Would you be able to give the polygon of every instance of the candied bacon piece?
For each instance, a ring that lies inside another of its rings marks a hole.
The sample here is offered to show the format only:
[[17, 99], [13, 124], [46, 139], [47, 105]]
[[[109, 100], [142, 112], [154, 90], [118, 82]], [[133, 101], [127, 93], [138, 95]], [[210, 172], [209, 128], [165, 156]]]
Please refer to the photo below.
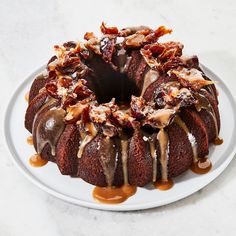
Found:
[[86, 80], [82, 79], [80, 79], [76, 84], [74, 89], [73, 92], [74, 93], [77, 95], [77, 99], [82, 100], [87, 97], [88, 97], [94, 93], [86, 86], [84, 85], [87, 83]]
[[70, 50], [72, 48], [76, 48], [77, 45], [76, 42], [72, 41], [69, 41], [63, 44], [63, 48], [64, 47], [67, 49], [65, 50]]
[[47, 64], [48, 65], [57, 59], [57, 57], [55, 55], [51, 57]]
[[158, 68], [160, 67], [160, 63], [158, 62], [156, 58], [153, 57], [151, 52], [150, 50], [146, 50], [143, 48], [139, 50], [141, 51], [140, 52], [147, 64], [152, 68]]
[[149, 125], [154, 128], [163, 128], [167, 126], [172, 122], [174, 117], [175, 117], [176, 111], [175, 109], [169, 109], [163, 108], [165, 109], [160, 109], [156, 110], [153, 112], [147, 115], [143, 121], [143, 125]]
[[169, 75], [174, 75], [184, 88], [185, 87], [189, 87], [194, 90], [198, 90], [207, 85], [215, 84], [214, 83], [214, 82], [209, 80], [205, 80], [204, 76], [203, 78], [203, 73], [197, 69], [193, 68], [189, 69], [185, 68], [177, 68], [175, 71], [175, 69], [168, 71]]
[[56, 45], [54, 45], [54, 50], [56, 54], [57, 59], [58, 59], [63, 62], [65, 60], [66, 52], [66, 48], [62, 46]]
[[48, 71], [48, 77], [49, 79], [53, 79], [56, 78], [57, 75], [55, 71]]
[[89, 121], [90, 123], [89, 111], [90, 113], [90, 106], [88, 106], [84, 108], [82, 113], [81, 116], [81, 122], [84, 124], [88, 123]]
[[77, 122], [81, 116], [82, 112], [83, 114], [84, 109], [88, 107], [88, 105], [86, 104], [82, 104], [79, 102], [74, 105], [68, 106], [66, 110], [67, 114], [64, 119], [66, 123], [72, 124]]
[[145, 44], [144, 49], [149, 50], [151, 54], [157, 56], [161, 54], [165, 49], [165, 46], [162, 44], [158, 43], [154, 43], [152, 44], [146, 45]]
[[160, 27], [156, 29], [156, 30], [152, 32], [148, 35], [147, 35], [145, 39], [147, 43], [148, 42], [149, 43], [157, 41], [160, 37], [166, 34], [168, 34], [172, 33], [172, 30], [170, 29], [165, 28], [164, 26], [160, 26]]
[[89, 40], [93, 38], [96, 38], [95, 34], [92, 32], [86, 32], [84, 36], [84, 37], [85, 40]]
[[136, 119], [131, 116], [131, 115], [126, 112], [121, 110], [118, 110], [114, 112], [113, 111], [112, 116], [113, 120], [122, 127], [126, 127], [128, 128], [132, 127], [132, 122]]
[[121, 30], [120, 29], [119, 36], [123, 37], [127, 37], [128, 36], [136, 33], [137, 32], [138, 32], [144, 35], [147, 35], [153, 30], [149, 28], [150, 27], [144, 26], [140, 25], [142, 26], [132, 27], [125, 28]]
[[176, 107], [190, 106], [196, 103], [196, 100], [193, 95], [194, 92], [190, 89], [186, 88], [181, 88], [181, 86], [180, 82], [176, 81], [172, 81], [165, 84], [161, 84], [156, 90], [155, 92], [154, 99], [158, 108], [163, 108], [167, 106]]
[[157, 28], [154, 32], [155, 36], [158, 38], [166, 34], [171, 34], [172, 33], [172, 29], [168, 29], [164, 26], [161, 26]]
[[72, 78], [68, 76], [61, 76], [58, 78], [58, 82], [59, 86], [66, 88], [69, 88], [72, 84]]
[[62, 105], [63, 109], [67, 108], [69, 106], [76, 104], [76, 101], [74, 96], [70, 94], [67, 96], [66, 96], [65, 100], [61, 103], [64, 103]]
[[159, 57], [162, 61], [167, 61], [167, 60], [175, 57], [178, 56], [178, 57], [182, 55], [182, 53], [183, 45], [177, 42], [167, 42], [162, 44], [165, 48]]
[[189, 81], [183, 78], [179, 78], [180, 83], [185, 87], [192, 87], [190, 88], [196, 91], [200, 90], [202, 87], [213, 84], [215, 83], [213, 81], [205, 80], [196, 80], [193, 82], [194, 81]]
[[132, 96], [131, 98], [130, 109], [131, 107], [131, 112], [132, 116], [136, 118], [137, 119], [142, 119], [145, 115], [143, 111], [145, 108], [146, 104], [145, 100], [141, 97]]
[[182, 51], [183, 45], [177, 42], [175, 42], [159, 43], [157, 42], [152, 44], [146, 45], [140, 50], [140, 52], [149, 66], [151, 67], [155, 67], [161, 70], [163, 69], [163, 63], [168, 62], [168, 60], [169, 60], [178, 56], [178, 57], [182, 55]]
[[57, 87], [56, 82], [50, 82], [46, 84], [45, 87], [47, 92], [50, 96], [54, 98], [58, 98], [59, 97], [57, 91], [58, 91]]
[[181, 88], [183, 89], [180, 89], [179, 93], [176, 97], [176, 104], [179, 104], [180, 107], [183, 107], [190, 106], [197, 103], [197, 100], [190, 91], [186, 88]]
[[183, 66], [185, 65], [181, 59], [180, 57], [173, 57], [175, 58], [171, 58], [162, 65], [162, 68], [164, 72], [167, 72], [172, 69], [178, 68], [179, 66]]
[[139, 33], [136, 33], [131, 35], [127, 37], [126, 36], [125, 42], [125, 46], [128, 47], [137, 48], [142, 46], [145, 41], [145, 37], [144, 35]]
[[118, 34], [119, 32], [118, 28], [116, 27], [106, 27], [105, 23], [103, 21], [100, 27], [102, 33], [105, 34]]
[[69, 74], [67, 73], [71, 74], [75, 72], [77, 67], [80, 65], [80, 61], [79, 57], [69, 57], [65, 59], [63, 63], [59, 64], [56, 65], [55, 69], [62, 74]]

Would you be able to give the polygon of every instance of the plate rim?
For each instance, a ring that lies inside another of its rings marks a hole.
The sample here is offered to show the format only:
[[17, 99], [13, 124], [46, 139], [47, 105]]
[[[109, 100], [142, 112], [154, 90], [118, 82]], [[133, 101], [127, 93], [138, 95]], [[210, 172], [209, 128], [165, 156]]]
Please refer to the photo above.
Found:
[[[43, 183], [24, 166], [21, 162], [17, 154], [14, 150], [14, 146], [12, 141], [10, 137], [8, 137], [8, 132], [7, 128], [9, 127], [10, 123], [7, 118], [12, 106], [19, 91], [34, 77], [45, 69], [45, 64], [36, 70], [28, 76], [21, 82], [16, 87], [16, 88], [11, 94], [6, 104], [7, 104], [4, 110], [3, 128], [4, 136], [4, 145], [12, 161], [17, 168], [28, 180], [39, 188], [53, 196], [70, 203], [77, 205], [94, 209], [109, 211], [133, 211], [154, 208], [166, 205], [177, 201], [185, 198], [191, 195], [197, 191], [205, 187], [220, 175], [227, 167], [232, 160], [236, 152], [236, 145], [233, 147], [231, 152], [225, 161], [216, 169], [208, 174], [208, 179], [204, 180], [199, 184], [192, 188], [191, 191], [184, 191], [174, 197], [173, 197], [161, 202], [150, 202], [143, 204], [122, 205], [116, 204], [113, 205], [88, 202], [84, 200], [81, 200], [60, 192], [50, 187]], [[231, 107], [236, 110], [236, 103], [235, 99], [226, 85], [213, 71], [201, 63], [200, 65], [203, 70], [212, 74], [221, 81], [220, 86], [227, 92], [227, 96], [229, 99]]]

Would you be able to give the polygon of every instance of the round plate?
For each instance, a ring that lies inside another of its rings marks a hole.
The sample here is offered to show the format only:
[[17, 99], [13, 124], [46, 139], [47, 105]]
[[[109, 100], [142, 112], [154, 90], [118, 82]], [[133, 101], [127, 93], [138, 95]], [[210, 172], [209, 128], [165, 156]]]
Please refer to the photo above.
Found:
[[41, 168], [35, 168], [30, 166], [28, 161], [30, 156], [35, 153], [34, 148], [26, 143], [26, 139], [30, 134], [24, 127], [24, 117], [27, 106], [27, 103], [24, 98], [35, 76], [42, 71], [44, 67], [42, 67], [26, 79], [13, 94], [6, 111], [4, 127], [6, 142], [14, 162], [16, 165], [27, 178], [36, 185], [47, 192], [59, 198], [78, 205], [104, 210], [123, 211], [144, 209], [161, 206], [178, 200], [188, 196], [193, 193], [199, 190], [208, 184], [218, 176], [225, 169], [232, 159], [236, 151], [235, 141], [236, 139], [236, 118], [235, 113], [236, 107], [235, 102], [230, 92], [224, 84], [223, 81], [207, 68], [203, 66], [205, 72], [213, 81], [218, 81], [217, 86], [219, 93], [219, 106], [221, 117], [221, 123], [222, 123], [220, 136], [224, 139], [224, 143], [219, 146], [211, 146], [209, 156], [213, 164], [213, 168], [208, 174], [202, 175], [198, 175], [189, 171], [174, 179], [175, 184], [173, 188], [167, 191], [162, 191], [154, 189], [142, 188], [138, 188], [137, 193], [122, 204], [112, 205], [101, 204], [94, 201], [92, 194], [93, 186], [78, 178], [73, 178], [61, 175], [57, 167], [54, 163], [49, 163], [45, 166]]

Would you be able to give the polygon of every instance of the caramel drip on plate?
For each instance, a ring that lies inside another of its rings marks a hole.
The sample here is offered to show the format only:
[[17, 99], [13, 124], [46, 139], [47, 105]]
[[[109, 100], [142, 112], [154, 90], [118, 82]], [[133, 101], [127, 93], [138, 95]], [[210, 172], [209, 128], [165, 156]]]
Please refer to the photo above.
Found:
[[206, 157], [202, 158], [199, 158], [197, 162], [193, 162], [190, 168], [191, 168], [192, 171], [197, 174], [203, 174], [207, 173], [211, 170], [212, 166], [212, 164], [210, 160]]
[[60, 109], [53, 108], [47, 111], [46, 111], [42, 118], [40, 120], [36, 130], [37, 151], [40, 154], [44, 148], [46, 144], [49, 144], [51, 148], [51, 153], [54, 157], [55, 155], [56, 149], [56, 145], [58, 141], [58, 140], [62, 133], [65, 127], [64, 119], [65, 115], [65, 111], [64, 110], [60, 108]]
[[[196, 95], [199, 102], [198, 102], [195, 106], [197, 110], [197, 111], [201, 111], [201, 109], [204, 109], [208, 111], [208, 112], [212, 117], [213, 118], [216, 132], [216, 137], [217, 135], [216, 139], [217, 139], [219, 134], [219, 130], [218, 126], [215, 112], [212, 106], [209, 101], [203, 94], [199, 93], [197, 94]], [[204, 91], [204, 89], [201, 89], [201, 91]]]
[[29, 102], [29, 90], [25, 95], [25, 97], [24, 97], [26, 102]]
[[39, 154], [35, 154], [31, 156], [29, 160], [30, 165], [34, 167], [41, 167], [47, 164], [48, 161], [44, 159], [42, 159], [42, 158]]
[[187, 135], [189, 141], [191, 145], [193, 153], [193, 161], [196, 162], [198, 161], [197, 144], [196, 140], [192, 133], [190, 133], [190, 132], [184, 121], [177, 115], [174, 120], [177, 125], [178, 125], [184, 130]]
[[153, 83], [158, 79], [159, 75], [158, 71], [151, 69], [145, 74], [144, 79], [141, 95], [139, 96], [143, 96], [149, 86]]
[[154, 185], [157, 189], [162, 190], [164, 191], [169, 189], [173, 187], [174, 183], [171, 179], [167, 179], [169, 180], [159, 180], [154, 183]]
[[124, 181], [124, 185], [128, 185], [128, 173], [127, 166], [128, 150], [128, 140], [122, 139], [121, 142], [121, 151], [122, 165], [123, 171]]
[[163, 181], [167, 181], [168, 179], [168, 161], [169, 153], [168, 155], [169, 141], [168, 135], [164, 130], [164, 128], [161, 128], [157, 136], [158, 142], [159, 140], [161, 154], [160, 159], [159, 158], [161, 165], [161, 178]]
[[101, 203], [110, 204], [116, 204], [121, 203], [125, 201], [130, 197], [136, 193], [137, 189], [137, 187], [128, 185], [124, 185], [120, 187], [100, 187], [96, 186], [93, 191], [93, 196], [95, 200]]
[[31, 136], [27, 137], [27, 141], [26, 139], [27, 143], [27, 144], [32, 145], [33, 145], [33, 136]]
[[212, 142], [216, 145], [221, 145], [223, 143], [223, 139], [219, 137], [218, 137]]
[[85, 132], [81, 131], [80, 130], [80, 135], [82, 139], [77, 155], [78, 158], [81, 158], [83, 154], [84, 149], [87, 144], [90, 143], [97, 134], [97, 130], [95, 126], [91, 121], [90, 123], [86, 123], [85, 128]]

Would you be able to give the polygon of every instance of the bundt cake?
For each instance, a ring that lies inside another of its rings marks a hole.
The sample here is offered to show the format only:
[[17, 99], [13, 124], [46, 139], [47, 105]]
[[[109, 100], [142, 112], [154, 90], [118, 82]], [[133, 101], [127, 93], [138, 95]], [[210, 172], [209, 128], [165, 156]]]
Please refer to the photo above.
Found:
[[84, 36], [85, 42], [77, 42], [69, 41], [60, 46], [54, 46], [55, 54], [49, 61], [44, 72], [36, 77], [30, 89], [29, 95], [28, 106], [25, 117], [25, 128], [32, 133], [32, 141], [38, 155], [33, 156], [30, 160], [33, 166], [45, 165], [47, 161], [55, 162], [62, 174], [80, 178], [96, 187], [93, 194], [96, 199], [103, 202], [114, 203], [122, 202], [135, 192], [136, 186], [144, 186], [151, 182], [158, 188], [165, 190], [172, 186], [172, 178], [178, 176], [190, 168], [197, 173], [205, 173], [211, 169], [211, 163], [207, 157], [210, 143], [220, 144], [219, 132], [220, 128], [220, 119], [218, 107], [217, 91], [214, 84], [204, 73], [200, 67], [197, 56], [186, 57], [182, 55], [183, 45], [178, 42], [159, 42], [160, 37], [172, 31], [162, 26], [154, 30], [146, 26], [132, 27], [119, 30], [115, 27], [107, 27], [103, 22], [101, 26], [102, 37], [98, 38], [91, 32], [87, 32]]

